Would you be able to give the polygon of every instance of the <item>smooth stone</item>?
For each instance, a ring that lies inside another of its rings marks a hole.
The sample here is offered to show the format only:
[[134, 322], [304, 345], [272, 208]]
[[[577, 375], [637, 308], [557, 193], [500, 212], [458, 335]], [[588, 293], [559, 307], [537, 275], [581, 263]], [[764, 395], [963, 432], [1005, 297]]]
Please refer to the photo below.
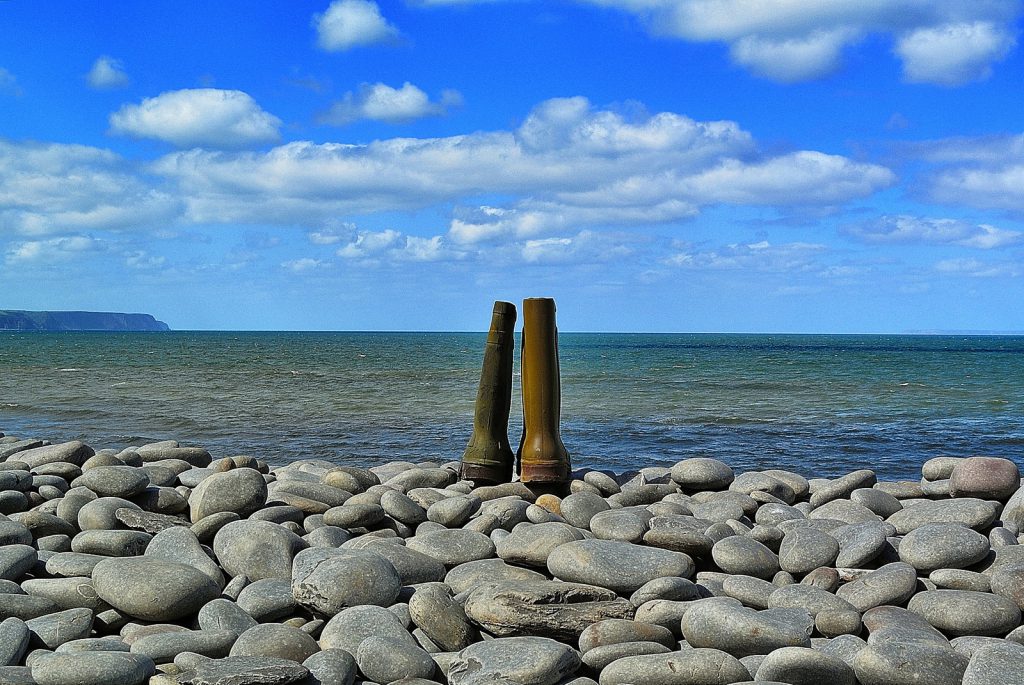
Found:
[[857, 579], [843, 585], [837, 591], [837, 596], [845, 600], [862, 612], [878, 606], [903, 604], [914, 594], [917, 584], [917, 572], [911, 565], [901, 562], [895, 562], [883, 566]]
[[923, 478], [930, 481], [949, 479], [956, 465], [965, 459], [958, 457], [939, 456], [929, 459], [922, 464], [921, 471]]
[[931, 685], [961, 685], [963, 674], [968, 664], [968, 659], [951, 648], [932, 644], [913, 641], [893, 641], [876, 642], [859, 651], [853, 660], [853, 667], [860, 685], [920, 685], [924, 683]]
[[302, 685], [352, 685], [356, 679], [357, 671], [357, 665], [354, 657], [346, 651], [339, 649], [325, 649], [309, 657], [303, 664], [310, 672], [309, 680], [302, 681]]
[[923, 616], [930, 624], [949, 635], [1003, 636], [1021, 624], [1021, 611], [1015, 602], [1004, 597], [987, 593], [955, 590], [932, 590], [918, 593], [911, 598], [907, 609]]
[[649, 518], [646, 519], [632, 510], [610, 510], [596, 514], [590, 519], [590, 529], [597, 539], [615, 540], [639, 544], [643, 539], [644, 534], [648, 531], [648, 524]]
[[322, 649], [340, 649], [352, 654], [356, 654], [362, 641], [372, 636], [385, 637], [405, 641], [410, 645], [416, 646], [416, 642], [401, 619], [394, 613], [383, 607], [365, 605], [348, 608], [338, 613], [324, 625], [319, 642]]
[[72, 551], [85, 554], [95, 554], [103, 556], [122, 557], [138, 556], [144, 553], [152, 537], [150, 534], [139, 531], [129, 530], [86, 530], [75, 535], [71, 542]]
[[548, 577], [536, 571], [510, 565], [500, 559], [484, 559], [463, 564], [455, 567], [449, 571], [443, 580], [452, 589], [455, 594], [459, 594], [475, 588], [485, 583], [515, 580], [535, 580], [546, 581]]
[[222, 568], [231, 576], [245, 575], [253, 581], [271, 578], [290, 579], [294, 556], [308, 545], [302, 538], [280, 525], [264, 521], [239, 520], [227, 524], [216, 533], [213, 542], [213, 549]]
[[966, 497], [956, 499], [921, 502], [905, 508], [889, 517], [886, 521], [894, 526], [898, 535], [904, 535], [921, 526], [931, 523], [958, 523], [977, 530], [986, 528], [994, 522], [999, 512], [999, 505], [995, 502]]
[[75, 485], [80, 485], [86, 487], [94, 492], [100, 497], [110, 497], [129, 498], [145, 490], [150, 484], [150, 477], [144, 470], [135, 467], [123, 466], [98, 466], [87, 471], [81, 476], [75, 480]]
[[760, 542], [746, 537], [735, 535], [720, 540], [712, 547], [711, 554], [716, 565], [724, 572], [729, 574], [748, 575], [769, 580], [780, 570], [779, 559], [773, 552]]
[[755, 679], [762, 681], [776, 681], [796, 685], [820, 685], [825, 682], [831, 685], [856, 685], [856, 676], [853, 669], [840, 659], [813, 649], [800, 647], [783, 647], [768, 654], [757, 669]]
[[112, 651], [129, 652], [131, 647], [121, 639], [116, 637], [95, 637], [91, 638], [84, 638], [63, 643], [55, 651], [58, 653], [74, 653], [86, 651], [101, 651], [108, 652]]
[[583, 663], [594, 672], [599, 672], [611, 663], [619, 659], [634, 656], [656, 654], [666, 654], [675, 651], [656, 642], [636, 641], [638, 642], [627, 642], [608, 645], [595, 648], [584, 654]]
[[266, 504], [268, 492], [266, 481], [261, 473], [253, 469], [242, 468], [220, 473], [215, 473], [203, 479], [194, 489], [189, 497], [190, 517], [194, 523], [209, 515], [224, 512], [233, 512], [244, 518], [254, 513]]
[[496, 552], [495, 545], [488, 536], [474, 531], [463, 529], [446, 529], [429, 532], [411, 538], [406, 542], [410, 548], [432, 557], [443, 563], [448, 569], [467, 562], [494, 557]]
[[656, 643], [671, 648], [676, 646], [676, 640], [672, 631], [662, 626], [630, 620], [618, 619], [606, 619], [595, 623], [585, 629], [581, 634], [578, 641], [579, 648], [582, 653], [586, 653], [593, 649], [606, 646], [623, 643], [648, 642]]
[[615, 494], [621, 491], [621, 488], [612, 476], [607, 473], [595, 470], [589, 471], [584, 475], [583, 480], [587, 483], [597, 488], [605, 496]]
[[640, 587], [628, 598], [635, 608], [653, 599], [664, 599], [676, 601], [682, 601], [698, 598], [700, 592], [696, 584], [687, 579], [679, 577], [664, 577], [652, 579]]
[[605, 587], [621, 594], [630, 594], [651, 580], [662, 577], [691, 577], [695, 571], [693, 560], [686, 554], [661, 549], [645, 547], [617, 541], [591, 539], [566, 543], [559, 546], [550, 553], [547, 565], [549, 572], [561, 580]]
[[22, 619], [14, 617], [9, 617], [0, 622], [0, 667], [18, 665], [21, 661], [30, 645], [30, 629]]
[[714, 540], [706, 534], [708, 530], [707, 524], [691, 516], [671, 515], [673, 516], [655, 516], [648, 521], [649, 530], [643, 535], [643, 540], [646, 545], [685, 553], [693, 557], [705, 557], [709, 555], [714, 544]]
[[261, 656], [281, 658], [301, 663], [321, 649], [313, 638], [300, 629], [287, 625], [275, 623], [268, 623], [255, 626], [237, 636], [230, 648], [230, 656]]
[[179, 685], [286, 685], [300, 681], [309, 674], [309, 670], [300, 664], [284, 659], [256, 656], [231, 656], [221, 659], [212, 659], [197, 663], [194, 668], [182, 672], [178, 677]]
[[128, 557], [103, 560], [96, 565], [92, 575], [93, 585], [98, 596], [115, 608], [133, 617], [151, 621], [173, 621], [195, 613], [206, 603], [219, 596], [221, 588], [203, 572], [185, 564], [142, 557]]
[[666, 654], [644, 655], [623, 658], [611, 663], [600, 673], [599, 685], [633, 685], [640, 683], [647, 685], [724, 685], [740, 682], [749, 678], [747, 668], [736, 658], [718, 649], [697, 648]]
[[342, 466], [336, 466], [322, 474], [320, 481], [326, 485], [356, 494], [362, 492], [371, 487], [380, 483], [378, 476], [369, 470], [356, 467]]
[[[493, 515], [497, 520], [497, 527], [509, 531], [516, 525], [528, 520], [528, 513], [531, 501], [526, 498], [514, 497], [508, 497], [492, 500], [484, 500], [481, 509], [481, 515]], [[473, 494], [478, 494], [480, 490], [475, 490]]]
[[733, 597], [749, 607], [760, 610], [769, 608], [769, 596], [779, 588], [769, 581], [745, 575], [729, 575], [722, 581], [722, 588], [727, 596]]
[[55, 462], [66, 462], [80, 466], [96, 453], [93, 449], [80, 441], [71, 441], [57, 444], [42, 446], [17, 452], [17, 461], [24, 463], [30, 470]]
[[25, 622], [33, 637], [32, 643], [40, 643], [48, 649], [55, 649], [62, 644], [69, 641], [88, 637], [92, 629], [93, 623], [93, 611], [83, 608], [74, 608], [30, 619]]
[[796, 574], [804, 574], [820, 567], [830, 567], [836, 560], [840, 551], [840, 545], [835, 538], [827, 533], [811, 528], [798, 528], [790, 531], [785, 535], [779, 548], [779, 564], [783, 570]]
[[60, 609], [81, 608], [88, 608], [97, 613], [110, 608], [108, 604], [99, 598], [89, 577], [70, 577], [68, 578], [42, 578], [27, 580], [22, 583], [22, 587], [28, 594], [52, 600]]
[[829, 592], [810, 585], [794, 584], [776, 589], [769, 598], [769, 608], [802, 608], [807, 610], [813, 617], [824, 611], [857, 611], [855, 607], [845, 600]]
[[611, 590], [577, 583], [545, 581], [506, 581], [485, 584], [470, 593], [464, 605], [467, 616], [476, 624], [498, 637], [535, 635], [575, 641], [586, 627], [597, 621], [609, 618], [632, 618], [634, 609], [628, 601], [620, 598]]
[[384, 683], [392, 683], [403, 677], [426, 678], [434, 674], [436, 666], [429, 654], [418, 645], [410, 644], [404, 640], [387, 637], [371, 636], [361, 642], [355, 656], [360, 671], [369, 679]]
[[874, 471], [867, 469], [861, 469], [832, 480], [822, 487], [817, 488], [810, 498], [811, 507], [817, 508], [831, 501], [847, 497], [855, 490], [863, 488], [871, 488], [877, 481]]
[[825, 637], [832, 638], [842, 635], [855, 635], [860, 633], [862, 629], [862, 620], [859, 612], [853, 609], [843, 610], [826, 609], [818, 612], [815, 618], [815, 629]]
[[25, 594], [6, 593], [0, 593], [0, 620], [14, 617], [23, 620], [28, 620], [58, 611], [59, 607], [51, 600], [43, 597], [36, 597]]
[[225, 584], [225, 578], [219, 566], [207, 553], [203, 548], [194, 532], [186, 527], [171, 527], [156, 534], [152, 539], [146, 549], [144, 557], [187, 564], [204, 573], [222, 589]]
[[774, 526], [784, 520], [800, 520], [806, 518], [805, 514], [797, 508], [787, 505], [779, 503], [770, 503], [760, 506], [755, 515], [755, 520], [757, 524], [768, 526]]
[[973, 654], [963, 676], [963, 685], [1017, 685], [1024, 682], [1024, 645], [1006, 642], [979, 647]]
[[724, 462], [711, 458], [689, 458], [676, 463], [670, 470], [671, 479], [684, 490], [698, 491], [721, 490], [728, 488], [735, 478], [734, 470]]
[[402, 586], [400, 577], [392, 564], [379, 554], [365, 550], [346, 550], [327, 548], [311, 548], [298, 553], [295, 557], [291, 580], [292, 594], [300, 604], [332, 617], [344, 608], [361, 605], [389, 606], [395, 601]]
[[589, 530], [591, 518], [598, 513], [611, 509], [608, 501], [596, 494], [588, 492], [580, 492], [569, 495], [562, 500], [560, 508], [561, 515], [566, 522], [575, 527]]
[[555, 685], [576, 672], [582, 663], [579, 654], [569, 646], [544, 637], [506, 637], [477, 643], [462, 650], [449, 665], [447, 675], [450, 685], [472, 685], [507, 682], [523, 685]]
[[556, 548], [566, 543], [582, 540], [583, 534], [580, 530], [566, 523], [551, 522], [539, 524], [518, 524], [511, 533], [496, 545], [496, 554], [507, 563], [535, 567], [546, 568], [550, 553]]
[[808, 519], [829, 519], [841, 521], [847, 524], [859, 523], [869, 521], [879, 521], [880, 517], [863, 505], [851, 500], [841, 499], [834, 499], [812, 510], [808, 515]]
[[29, 545], [21, 544], [9, 544], [0, 548], [0, 579], [14, 581], [19, 580], [35, 566], [38, 560], [37, 550]]
[[1008, 459], [992, 457], [971, 457], [957, 463], [950, 474], [950, 496], [955, 497], [975, 497], [987, 500], [1007, 501], [1020, 487], [1021, 476], [1017, 465]]
[[738, 475], [728, 487], [730, 491], [737, 492], [748, 495], [755, 491], [762, 491], [772, 495], [787, 504], [792, 504], [796, 499], [796, 494], [793, 488], [786, 482], [771, 475], [755, 471], [749, 471]]
[[986, 557], [990, 549], [988, 538], [984, 535], [962, 525], [945, 523], [935, 523], [920, 526], [906, 534], [900, 542], [898, 551], [900, 559], [909, 564], [922, 573], [928, 573], [937, 569], [962, 569], [977, 563]]
[[286, 617], [292, 614], [298, 606], [293, 594], [290, 581], [279, 579], [263, 579], [246, 585], [239, 593], [236, 601], [239, 607], [259, 622], [271, 621]]
[[903, 508], [903, 506], [898, 499], [891, 494], [875, 487], [867, 488], [865, 487], [852, 491], [849, 496], [851, 500], [864, 506], [880, 517], [885, 518], [890, 516]]
[[404, 493], [393, 490], [388, 490], [382, 494], [380, 504], [385, 513], [395, 520], [413, 527], [427, 520], [426, 510]]
[[456, 482], [458, 476], [456, 472], [450, 469], [433, 467], [423, 468], [419, 467], [403, 471], [389, 478], [383, 480], [384, 484], [391, 487], [404, 492], [417, 488], [443, 488]]
[[835, 563], [837, 567], [846, 568], [864, 568], [878, 557], [884, 549], [887, 541], [887, 533], [886, 524], [880, 521], [870, 521], [846, 525], [832, 530], [830, 534], [839, 542], [839, 553], [836, 558]]
[[438, 646], [445, 651], [458, 651], [479, 640], [479, 634], [476, 628], [470, 624], [462, 605], [454, 601], [451, 589], [443, 583], [427, 583], [418, 586], [409, 601], [409, 609], [411, 620]]
[[[980, 592], [991, 592], [1005, 596], [1010, 596], [992, 589], [992, 579], [988, 576], [981, 573], [959, 569], [940, 569], [931, 572], [928, 577], [937, 587], [943, 589], [966, 590]], [[1024, 589], [1024, 570], [1022, 570], [1022, 577], [1015, 581], [1015, 586], [1018, 582]]]
[[74, 536], [76, 532], [75, 527], [70, 523], [41, 508], [48, 505], [52, 508], [55, 501], [58, 505], [60, 500], [48, 502], [39, 509], [11, 514], [9, 518], [27, 527], [35, 538], [59, 534]]
[[207, 516], [190, 526], [190, 530], [194, 533], [202, 544], [211, 544], [219, 531], [228, 524], [240, 520], [239, 514], [232, 512], [222, 512]]
[[31, 545], [33, 541], [33, 537], [31, 531], [25, 526], [14, 521], [0, 519], [0, 546], [17, 545]]
[[834, 594], [840, 585], [840, 577], [838, 571], [834, 568], [820, 567], [808, 573], [801, 581], [801, 584], [811, 585], [827, 591]]
[[441, 581], [445, 579], [446, 571], [445, 565], [438, 560], [432, 557], [401, 544], [391, 544], [384, 539], [370, 536], [364, 536], [359, 539], [366, 542], [352, 548], [369, 550], [383, 557], [392, 564], [398, 573], [403, 586], [416, 585], [421, 583]]
[[448, 497], [429, 505], [426, 511], [428, 520], [436, 522], [449, 528], [457, 528], [462, 526], [481, 508], [481, 500], [474, 496], [459, 496], [455, 497]]
[[232, 631], [188, 630], [186, 631], [168, 632], [145, 636], [133, 642], [130, 648], [131, 653], [147, 656], [157, 664], [171, 663], [177, 655], [187, 651], [211, 658], [222, 658], [228, 655], [237, 637]]
[[773, 609], [758, 611], [744, 607], [733, 599], [713, 598], [695, 601], [682, 617], [681, 626], [683, 636], [691, 646], [720, 649], [738, 657], [756, 654], [766, 654], [777, 648], [789, 646], [810, 647], [808, 624], [813, 625], [809, 614], [800, 620], [795, 614], [783, 609]]
[[217, 598], [205, 604], [198, 613], [198, 623], [201, 629], [207, 631], [229, 631], [237, 636], [257, 625], [257, 620], [233, 601], [223, 598]]
[[42, 656], [32, 664], [32, 676], [38, 685], [110, 685], [114, 683], [118, 685], [140, 685], [156, 672], [153, 661], [145, 656], [119, 652], [96, 652], [58, 653]]

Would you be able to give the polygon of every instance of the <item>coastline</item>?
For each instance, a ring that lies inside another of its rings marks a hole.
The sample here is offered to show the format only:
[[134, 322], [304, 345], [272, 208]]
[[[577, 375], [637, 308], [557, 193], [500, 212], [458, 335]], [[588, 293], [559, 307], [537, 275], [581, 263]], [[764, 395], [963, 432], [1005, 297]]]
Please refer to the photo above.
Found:
[[620, 685], [633, 682], [736, 683], [751, 681], [870, 683], [918, 678], [940, 683], [1020, 681], [1024, 653], [1020, 585], [1024, 555], [1016, 553], [1024, 512], [1019, 469], [1007, 459], [938, 457], [920, 465], [922, 480], [888, 481], [866, 468], [823, 480], [786, 470], [739, 471], [716, 459], [694, 458], [628, 473], [594, 470], [579, 462], [564, 496], [538, 495], [520, 483], [481, 487], [457, 479], [457, 462], [393, 462], [372, 466], [308, 460], [272, 465], [251, 457], [227, 457], [168, 441], [120, 450], [0, 436], [0, 575], [19, 592], [0, 594], [0, 645], [10, 645], [0, 675], [17, 682], [64, 683], [84, 670], [116, 683], [215, 683], [272, 673], [279, 683], [514, 683]]

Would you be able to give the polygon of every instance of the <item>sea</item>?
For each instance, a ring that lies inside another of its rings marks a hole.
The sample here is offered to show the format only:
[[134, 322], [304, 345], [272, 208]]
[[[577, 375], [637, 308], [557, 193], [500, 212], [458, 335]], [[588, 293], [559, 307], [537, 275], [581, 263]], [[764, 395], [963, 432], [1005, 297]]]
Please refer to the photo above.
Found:
[[[1024, 465], [1024, 336], [643, 334], [563, 333], [559, 337], [562, 400], [561, 434], [574, 466], [626, 471], [700, 456], [721, 459], [739, 470], [784, 467], [812, 477], [832, 477], [866, 467], [889, 479], [918, 479], [922, 462], [936, 456], [1000, 455]], [[119, 448], [167, 438], [207, 448], [215, 457], [250, 454], [275, 464], [306, 458], [366, 466], [392, 461], [446, 461], [459, 459], [470, 435], [485, 338], [481, 333], [312, 332], [177, 332], [159, 333], [0, 333], [0, 432], [55, 441], [81, 439], [96, 448]], [[518, 342], [509, 437], [514, 447], [522, 431]]]

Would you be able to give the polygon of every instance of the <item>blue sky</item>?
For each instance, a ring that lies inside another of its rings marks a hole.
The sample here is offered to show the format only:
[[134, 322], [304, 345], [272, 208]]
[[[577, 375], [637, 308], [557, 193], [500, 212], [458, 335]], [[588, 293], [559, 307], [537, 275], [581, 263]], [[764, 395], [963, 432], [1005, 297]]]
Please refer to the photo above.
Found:
[[795, 332], [1024, 331], [1024, 57], [1019, 46], [1024, 8], [1018, 0], [490, 0], [123, 2], [0, 0], [0, 308], [145, 311], [180, 329], [476, 330], [487, 325], [492, 300], [555, 296], [562, 330]]

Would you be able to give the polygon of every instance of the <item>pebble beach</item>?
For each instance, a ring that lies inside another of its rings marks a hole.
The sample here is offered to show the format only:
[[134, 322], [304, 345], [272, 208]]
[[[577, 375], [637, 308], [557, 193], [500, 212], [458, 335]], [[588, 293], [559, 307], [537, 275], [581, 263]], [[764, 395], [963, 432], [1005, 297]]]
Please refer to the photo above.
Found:
[[910, 683], [992, 685], [1024, 682], [1024, 552], [1018, 553], [1024, 506], [1018, 467], [1008, 459], [937, 457], [920, 464], [921, 480], [885, 480], [885, 474], [863, 468], [829, 480], [787, 470], [743, 471], [706, 456], [622, 473], [580, 467], [563, 496], [535, 493], [519, 482], [479, 487], [458, 478], [458, 462], [395, 462], [361, 466], [306, 459], [279, 465], [249, 456], [224, 457], [170, 440], [121, 450], [0, 435], [0, 683], [16, 685], [190, 685], [325, 684], [714, 685], [727, 683], [869, 685]]

